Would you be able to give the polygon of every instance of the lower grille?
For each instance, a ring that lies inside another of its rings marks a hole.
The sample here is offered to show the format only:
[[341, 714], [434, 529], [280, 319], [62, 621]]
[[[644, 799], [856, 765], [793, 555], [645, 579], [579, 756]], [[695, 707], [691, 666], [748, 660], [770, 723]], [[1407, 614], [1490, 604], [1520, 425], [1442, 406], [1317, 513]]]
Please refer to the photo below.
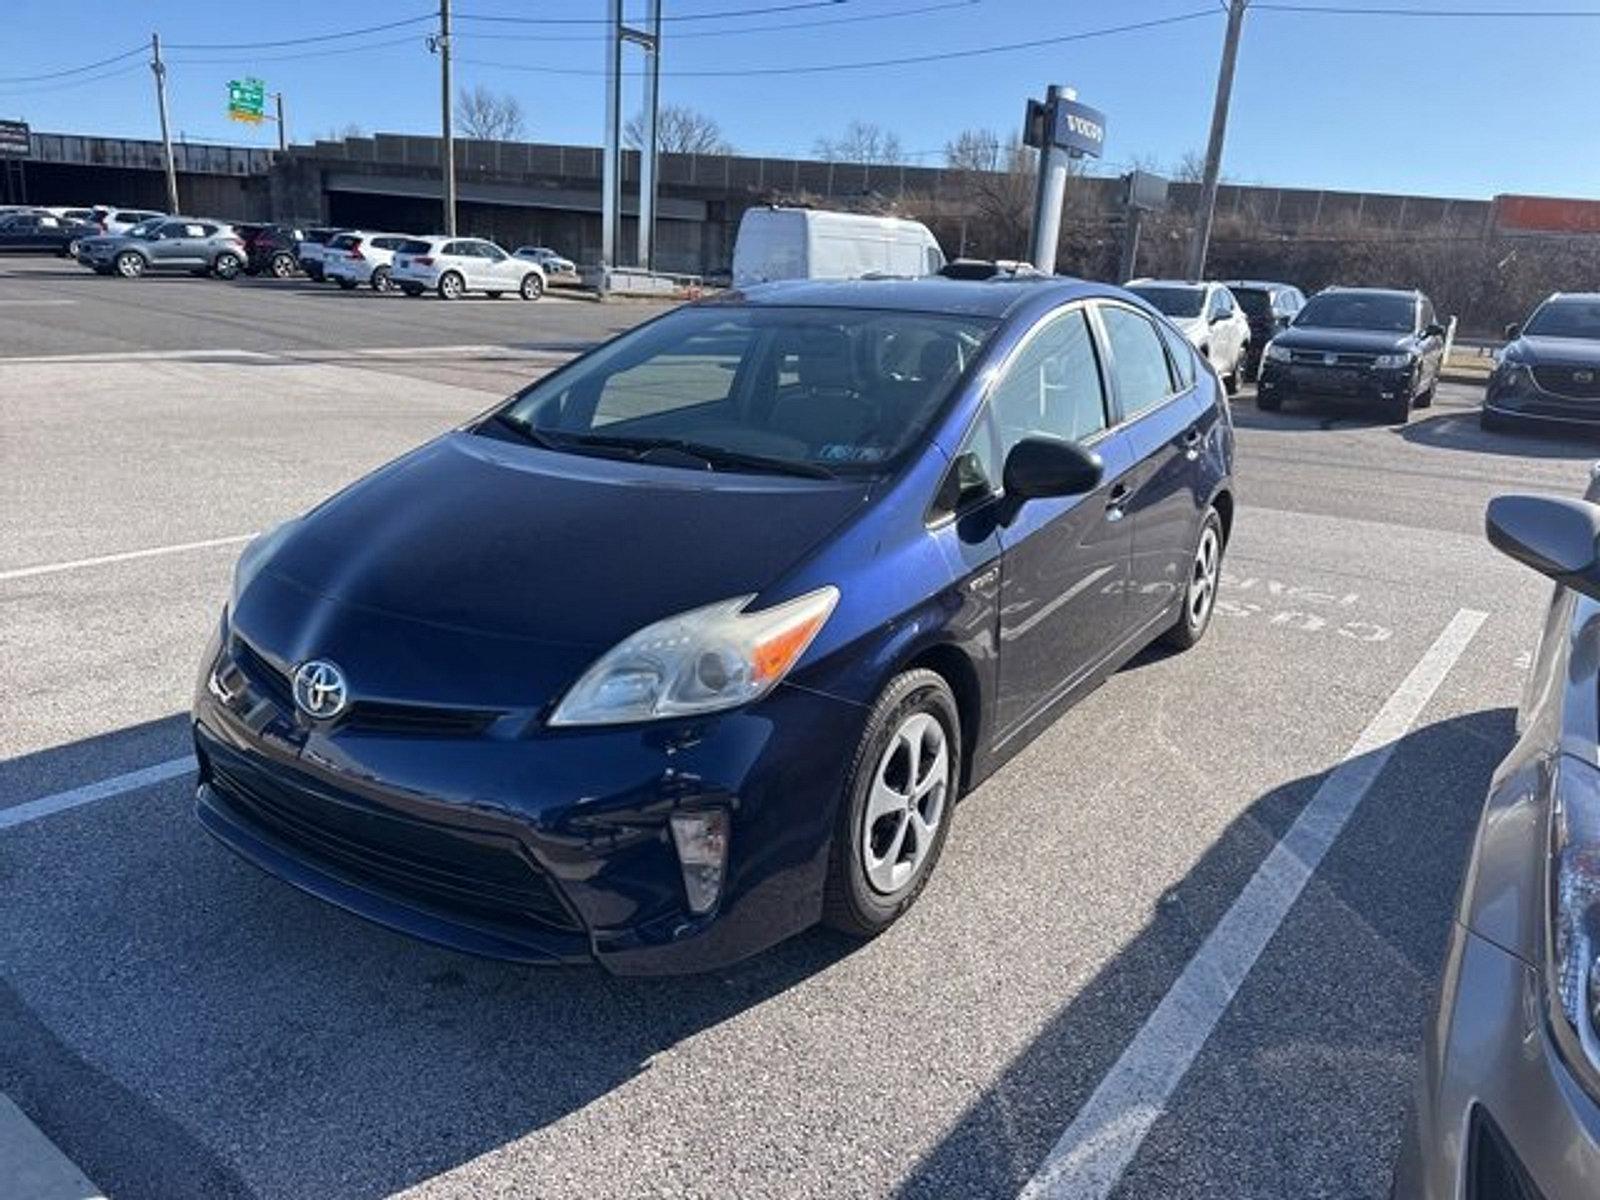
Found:
[[536, 925], [569, 932], [579, 928], [543, 873], [516, 850], [510, 836], [455, 830], [375, 810], [308, 790], [286, 786], [241, 760], [212, 754], [209, 764], [212, 784], [260, 828], [310, 861], [401, 901], [495, 924]]
[[1543, 1195], [1528, 1176], [1526, 1170], [1493, 1120], [1481, 1107], [1474, 1110], [1469, 1131], [1468, 1200], [1543, 1200]]
[[1555, 395], [1581, 400], [1600, 399], [1600, 369], [1542, 366], [1533, 368], [1534, 380], [1540, 389]]

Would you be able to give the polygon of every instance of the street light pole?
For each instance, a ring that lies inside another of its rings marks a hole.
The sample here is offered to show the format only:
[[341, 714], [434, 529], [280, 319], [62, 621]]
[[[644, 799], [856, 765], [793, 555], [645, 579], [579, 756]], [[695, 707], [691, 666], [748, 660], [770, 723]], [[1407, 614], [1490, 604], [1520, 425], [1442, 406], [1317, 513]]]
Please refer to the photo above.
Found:
[[442, 164], [444, 217], [444, 233], [453, 237], [457, 232], [456, 216], [457, 200], [454, 153], [452, 77], [451, 17], [450, 0], [440, 0], [440, 30], [436, 42], [441, 61]]
[[1206, 156], [1195, 231], [1190, 252], [1188, 279], [1197, 280], [1203, 279], [1214, 217], [1222, 156], [1237, 55], [1248, 0], [1229, 0], [1228, 20]]
[[158, 33], [152, 33], [151, 45], [152, 55], [151, 67], [155, 80], [162, 143], [168, 210], [172, 214], [177, 214], [179, 210], [178, 192], [172, 143], [170, 133], [166, 88], [166, 69], [162, 59]]

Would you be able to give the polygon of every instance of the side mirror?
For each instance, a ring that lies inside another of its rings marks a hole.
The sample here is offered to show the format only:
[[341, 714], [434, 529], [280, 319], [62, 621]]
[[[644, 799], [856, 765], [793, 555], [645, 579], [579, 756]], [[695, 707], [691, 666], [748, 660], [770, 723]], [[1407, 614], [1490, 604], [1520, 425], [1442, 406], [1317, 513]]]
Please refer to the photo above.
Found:
[[1544, 574], [1556, 582], [1592, 598], [1600, 599], [1600, 510], [1600, 506], [1581, 500], [1530, 495], [1510, 495], [1493, 498], [1488, 507], [1485, 522], [1489, 542], [1508, 556]]
[[1003, 469], [1003, 485], [1007, 496], [1017, 502], [1038, 498], [1080, 495], [1093, 491], [1101, 483], [1104, 467], [1100, 456], [1070, 440], [1035, 435], [1018, 442], [1007, 455]]
[[1435, 322], [1429, 324], [1424, 331], [1424, 337], [1444, 337], [1446, 330], [1441, 324]]
[[1506, 325], [1504, 329], [1504, 336], [1507, 341], [1515, 340], [1521, 336], [1522, 328], [1519, 323], [1514, 322]]

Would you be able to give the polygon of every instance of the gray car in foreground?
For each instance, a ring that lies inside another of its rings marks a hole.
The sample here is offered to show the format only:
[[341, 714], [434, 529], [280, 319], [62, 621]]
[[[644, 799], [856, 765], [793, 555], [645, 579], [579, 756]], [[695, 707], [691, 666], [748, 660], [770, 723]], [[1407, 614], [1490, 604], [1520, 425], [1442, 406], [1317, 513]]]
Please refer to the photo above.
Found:
[[1467, 871], [1444, 970], [1436, 1016], [1426, 1030], [1423, 1066], [1411, 1123], [1396, 1169], [1394, 1195], [1402, 1200], [1575, 1200], [1600, 1197], [1600, 738], [1600, 503], [1600, 483], [1592, 482], [1586, 500], [1506, 495], [1491, 502], [1485, 524], [1495, 547], [1556, 581], [1519, 717], [1517, 744], [1495, 773]]
[[245, 246], [230, 224], [202, 218], [176, 217], [144, 222], [120, 236], [89, 238], [79, 242], [78, 261], [102, 274], [136, 278], [150, 271], [184, 271], [198, 275], [214, 274], [223, 279], [233, 279], [245, 265]]

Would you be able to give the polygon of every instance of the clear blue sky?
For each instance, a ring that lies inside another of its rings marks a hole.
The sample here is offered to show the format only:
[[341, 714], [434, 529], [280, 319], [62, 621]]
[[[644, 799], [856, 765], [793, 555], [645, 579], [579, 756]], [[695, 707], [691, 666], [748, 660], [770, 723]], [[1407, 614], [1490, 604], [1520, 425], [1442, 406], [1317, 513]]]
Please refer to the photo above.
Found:
[[[662, 98], [713, 114], [736, 147], [747, 153], [805, 155], [819, 135], [839, 133], [852, 117], [866, 117], [897, 133], [913, 161], [937, 163], [945, 141], [965, 127], [1016, 128], [1026, 96], [1059, 81], [1108, 114], [1108, 170], [1137, 159], [1169, 164], [1204, 145], [1224, 26], [1221, 0], [836, 0], [669, 0]], [[1247, 17], [1225, 163], [1226, 174], [1241, 181], [1481, 197], [1507, 191], [1600, 197], [1600, 113], [1593, 82], [1600, 43], [1600, 0], [1541, 0], [1539, 8], [1586, 9], [1597, 17], [1544, 20], [1303, 14], [1256, 7]], [[437, 132], [438, 66], [424, 46], [425, 22], [312, 45], [251, 49], [179, 49], [181, 43], [244, 43], [320, 35], [423, 15], [430, 0], [263, 0], [229, 7], [210, 0], [139, 0], [135, 3], [6, 0], [0, 116], [27, 119], [38, 130], [155, 137], [158, 129], [150, 74], [139, 55], [91, 72], [45, 81], [17, 80], [112, 57], [160, 32], [168, 50], [173, 129], [192, 139], [271, 145], [275, 133], [229, 122], [224, 111], [228, 79], [254, 73], [288, 97], [290, 135], [300, 140], [354, 123], [367, 131]], [[469, 20], [468, 15], [575, 20], [604, 16], [604, 0], [457, 0], [457, 80], [512, 92], [523, 101], [530, 139], [596, 144], [603, 119], [603, 44], [597, 24], [531, 25]], [[960, 60], [816, 74], [710, 77], [695, 72], [849, 63], [1035, 40], [1199, 13], [1165, 26]], [[1502, 10], [1523, 7], [1522, 0], [1360, 0], [1363, 6]], [[762, 7], [787, 11], [703, 20], [680, 18]]]

